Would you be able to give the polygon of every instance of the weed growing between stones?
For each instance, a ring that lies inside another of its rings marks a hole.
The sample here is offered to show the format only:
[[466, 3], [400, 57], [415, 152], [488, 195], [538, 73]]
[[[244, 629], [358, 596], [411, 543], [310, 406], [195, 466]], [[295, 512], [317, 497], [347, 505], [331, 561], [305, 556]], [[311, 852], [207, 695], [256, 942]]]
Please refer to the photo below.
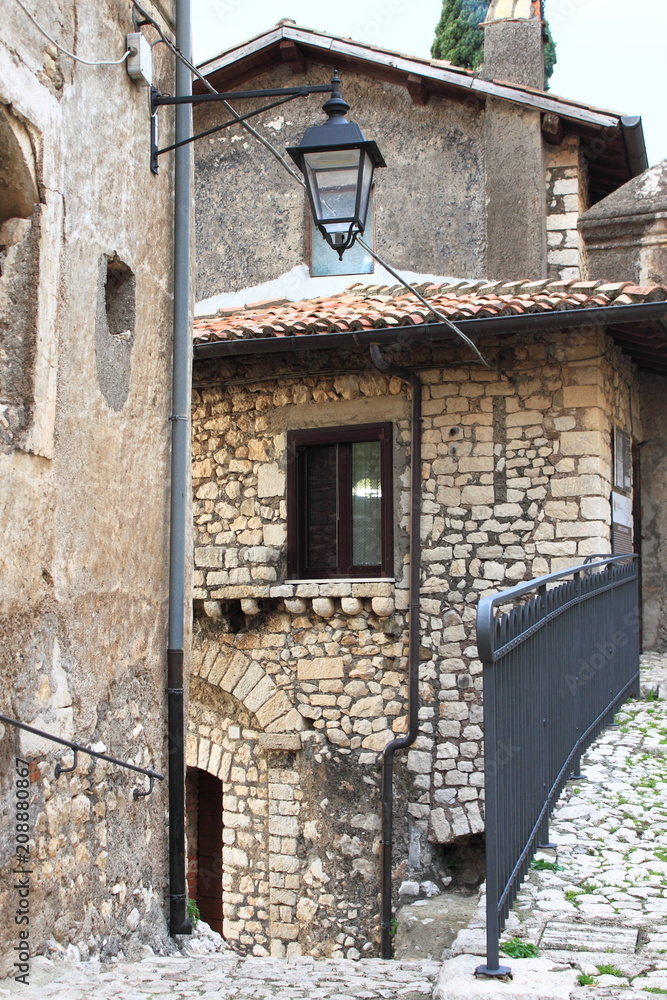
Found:
[[538, 955], [538, 949], [534, 944], [522, 940], [518, 938], [512, 938], [501, 946], [501, 952], [511, 958], [519, 959], [520, 958], [530, 958]]
[[559, 871], [563, 871], [564, 867], [556, 862], [549, 861], [544, 859], [537, 859], [532, 862], [531, 868], [539, 871], [548, 870], [554, 872]]

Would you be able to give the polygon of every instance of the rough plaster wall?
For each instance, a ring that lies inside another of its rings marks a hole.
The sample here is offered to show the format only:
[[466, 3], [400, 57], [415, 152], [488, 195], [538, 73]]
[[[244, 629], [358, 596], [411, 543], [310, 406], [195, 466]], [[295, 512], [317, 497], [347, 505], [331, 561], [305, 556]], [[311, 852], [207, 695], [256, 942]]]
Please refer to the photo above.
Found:
[[667, 595], [665, 587], [665, 548], [667, 536], [667, 510], [664, 503], [667, 492], [667, 413], [665, 402], [666, 378], [662, 376], [643, 373], [640, 378], [642, 405], [642, 421], [646, 436], [641, 448], [642, 556], [643, 610], [643, 639], [644, 649], [664, 652], [667, 647]]
[[484, 136], [486, 155], [486, 219], [487, 241], [486, 272], [489, 279], [539, 279], [547, 276], [546, 240], [545, 158], [539, 113], [517, 108], [495, 99], [488, 99], [486, 105], [484, 124]]
[[542, 36], [542, 23], [540, 18], [531, 17], [526, 19], [492, 21], [484, 26], [484, 61], [481, 74], [484, 79], [510, 82], [540, 90], [544, 89], [544, 46]]
[[[396, 267], [425, 272], [484, 278], [483, 112], [473, 100], [468, 104], [431, 98], [427, 107], [414, 107], [406, 90], [348, 72], [343, 73], [343, 93], [351, 108], [349, 118], [359, 124], [367, 137], [377, 140], [388, 166], [375, 173], [376, 248]], [[196, 148], [197, 301], [222, 291], [233, 291], [274, 278], [309, 259], [309, 213], [304, 192], [268, 152], [238, 126], [201, 141]], [[282, 153], [287, 145], [298, 144], [307, 126], [324, 119], [318, 94], [255, 119], [255, 125]], [[269, 88], [330, 82], [331, 68], [311, 64], [305, 76], [294, 76], [283, 66], [252, 80], [247, 86]], [[196, 113], [196, 129], [209, 128], [227, 114], [210, 106]], [[239, 112], [252, 109], [239, 101]]]
[[585, 244], [590, 266], [590, 278], [616, 281], [631, 281], [642, 286], [667, 283], [667, 219], [664, 212], [585, 221], [582, 227], [582, 240]]
[[[192, 671], [254, 710], [260, 736], [289, 741], [289, 784], [301, 796], [290, 835], [269, 847], [270, 878], [289, 871], [290, 886], [306, 903], [284, 897], [282, 916], [265, 918], [262, 931], [274, 954], [375, 953], [377, 946], [377, 892], [380, 876], [377, 847], [379, 751], [406, 724], [407, 602], [406, 558], [410, 431], [406, 390], [401, 382], [368, 369], [365, 355], [289, 359], [290, 377], [281, 377], [281, 360], [257, 357], [198, 365], [194, 405], [195, 599], [211, 621], [196, 634]], [[610, 550], [611, 429], [614, 423], [639, 434], [638, 414], [630, 415], [632, 368], [598, 330], [590, 331], [485, 344], [485, 354], [512, 374], [512, 382], [474, 366], [450, 348], [415, 347], [397, 361], [420, 366], [423, 385], [423, 560], [421, 598], [420, 733], [416, 745], [396, 759], [396, 891], [403, 876], [440, 877], [440, 846], [482, 831], [481, 667], [473, 638], [478, 596]], [[382, 419], [395, 423], [396, 582], [291, 582], [285, 579], [285, 431], [291, 427], [361, 423]], [[223, 904], [233, 910], [237, 939], [243, 943], [243, 900], [234, 895]], [[334, 934], [336, 910], [349, 916], [342, 939]], [[341, 772], [352, 787], [350, 802], [340, 795]]]
[[[0, 46], [0, 102], [9, 103], [34, 136], [41, 197], [37, 280], [31, 286], [35, 314], [31, 372], [33, 407], [21, 447], [0, 454], [1, 519], [0, 626], [4, 713], [83, 743], [103, 744], [112, 755], [165, 770], [163, 670], [166, 618], [167, 467], [171, 345], [169, 284], [171, 232], [170, 171], [155, 179], [148, 169], [146, 93], [133, 85], [122, 67], [76, 67], [44, 40], [20, 11], [5, 25], [7, 43]], [[53, 767], [64, 751], [5, 727], [0, 744], [5, 761], [17, 751], [34, 761], [31, 813], [34, 864], [31, 935], [32, 953], [73, 942], [81, 945], [82, 954], [137, 954], [140, 941], [165, 947], [166, 791], [159, 783], [151, 798], [133, 801], [134, 775], [84, 758], [75, 772], [54, 780]], [[117, 252], [131, 266], [137, 280], [137, 323], [127, 374], [127, 398], [108, 405], [98, 382], [95, 329], [100, 257]], [[66, 46], [100, 59], [117, 54], [131, 25], [126, 7], [111, 1], [100, 4], [43, 3], [35, 11]], [[0, 830], [0, 899], [4, 913], [13, 908], [10, 854], [14, 847], [11, 814], [4, 806]], [[15, 928], [7, 921], [0, 932], [2, 958], [12, 954]], [[170, 87], [170, 62], [156, 49], [158, 83]], [[8, 322], [21, 322], [20, 309], [2, 303]], [[2, 794], [6, 796], [13, 773], [3, 768]]]

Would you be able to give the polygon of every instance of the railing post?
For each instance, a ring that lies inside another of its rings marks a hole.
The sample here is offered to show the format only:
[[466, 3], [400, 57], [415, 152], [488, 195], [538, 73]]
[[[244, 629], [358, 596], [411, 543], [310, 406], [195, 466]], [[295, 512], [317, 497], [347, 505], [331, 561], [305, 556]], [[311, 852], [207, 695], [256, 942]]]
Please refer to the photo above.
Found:
[[496, 715], [495, 665], [491, 662], [484, 662], [483, 668], [485, 755], [485, 819], [486, 841], [486, 943], [487, 947], [486, 964], [478, 966], [475, 971], [475, 975], [481, 977], [498, 977], [510, 975], [510, 968], [499, 965], [499, 942], [500, 930], [499, 907], [499, 886], [500, 876], [498, 852], [498, 793], [496, 777], [497, 764], [496, 757], [497, 730]]

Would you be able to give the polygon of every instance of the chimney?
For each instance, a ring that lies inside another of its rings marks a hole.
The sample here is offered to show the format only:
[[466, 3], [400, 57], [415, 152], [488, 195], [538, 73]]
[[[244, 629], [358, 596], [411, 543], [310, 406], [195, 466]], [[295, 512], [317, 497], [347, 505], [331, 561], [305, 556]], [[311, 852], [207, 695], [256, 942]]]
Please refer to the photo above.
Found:
[[491, 0], [487, 18], [484, 24], [484, 61], [481, 75], [484, 79], [504, 81], [543, 90], [544, 83], [543, 0]]

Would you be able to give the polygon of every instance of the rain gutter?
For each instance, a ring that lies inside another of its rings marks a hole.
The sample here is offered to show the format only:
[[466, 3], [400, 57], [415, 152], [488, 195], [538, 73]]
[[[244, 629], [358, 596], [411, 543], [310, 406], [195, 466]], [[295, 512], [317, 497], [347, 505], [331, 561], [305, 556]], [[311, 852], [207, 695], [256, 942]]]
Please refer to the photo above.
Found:
[[[220, 341], [195, 344], [193, 350], [194, 361], [218, 357], [245, 356], [259, 354], [292, 354], [324, 349], [351, 350], [376, 344], [395, 345], [401, 339], [410, 344], [453, 340], [454, 336], [449, 328], [440, 322], [346, 332], [280, 336]], [[554, 311], [477, 319], [456, 320], [457, 325], [469, 336], [504, 335], [577, 329], [591, 329], [603, 326], [618, 326], [631, 323], [667, 321], [667, 301], [648, 303]]]

